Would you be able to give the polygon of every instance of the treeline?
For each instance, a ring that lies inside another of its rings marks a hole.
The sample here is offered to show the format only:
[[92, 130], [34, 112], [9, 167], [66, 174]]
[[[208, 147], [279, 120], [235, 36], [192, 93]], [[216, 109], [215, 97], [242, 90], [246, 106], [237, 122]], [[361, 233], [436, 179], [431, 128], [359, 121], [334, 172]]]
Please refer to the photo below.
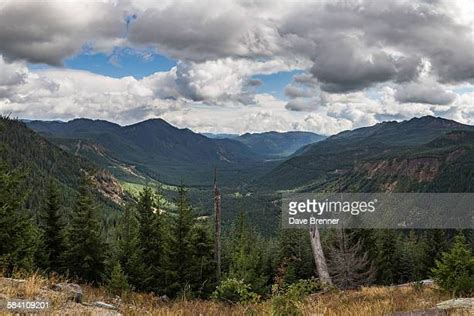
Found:
[[[17, 170], [12, 170], [0, 163], [0, 268], [4, 275], [10, 276], [16, 272], [40, 270], [46, 274], [55, 273], [94, 284], [106, 284], [114, 294], [129, 290], [153, 292], [159, 295], [208, 298], [221, 285], [241, 286], [259, 295], [266, 296], [298, 282], [315, 276], [315, 269], [308, 232], [304, 230], [279, 230], [275, 237], [261, 237], [243, 211], [232, 225], [225, 230], [222, 243], [222, 281], [217, 279], [211, 218], [199, 218], [194, 215], [185, 186], [180, 186], [174, 203], [177, 210], [164, 209], [160, 193], [146, 186], [134, 202], [126, 206], [114, 228], [106, 227], [107, 223], [101, 220], [91, 185], [84, 176], [70, 212], [64, 213], [62, 193], [54, 179], [49, 179], [45, 188], [35, 188], [46, 192], [38, 217], [32, 216], [25, 204], [27, 193], [24, 186], [25, 174]], [[342, 289], [357, 288], [363, 285], [374, 284], [387, 285], [421, 280], [450, 269], [449, 260], [455, 265], [463, 261], [467, 287], [472, 286], [472, 237], [469, 231], [463, 232], [464, 238], [458, 238], [458, 253], [442, 262], [451, 248], [451, 241], [457, 232], [438, 230], [414, 231], [392, 230], [327, 230], [322, 232], [322, 242], [327, 259], [329, 271], [335, 285]], [[106, 238], [106, 231], [114, 231], [113, 237]], [[224, 283], [230, 280], [238, 280], [233, 283]]]

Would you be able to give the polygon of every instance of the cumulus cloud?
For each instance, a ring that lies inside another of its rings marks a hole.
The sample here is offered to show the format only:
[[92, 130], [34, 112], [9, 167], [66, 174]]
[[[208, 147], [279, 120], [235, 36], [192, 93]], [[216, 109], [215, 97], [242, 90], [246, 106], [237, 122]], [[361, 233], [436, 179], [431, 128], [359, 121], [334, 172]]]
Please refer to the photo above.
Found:
[[63, 59], [72, 55], [81, 49], [85, 43], [96, 44], [99, 49], [106, 50], [121, 42], [120, 38], [124, 35], [126, 26], [123, 17], [123, 12], [116, 6], [109, 2], [59, 1], [17, 1], [12, 0], [0, 2], [0, 53], [6, 58], [12, 60], [23, 59], [29, 62], [59, 65]]
[[273, 38], [278, 38], [276, 28], [268, 25], [269, 21], [250, 19], [248, 9], [236, 1], [199, 1], [194, 2], [184, 1], [177, 1], [164, 6], [147, 8], [139, 14], [139, 18], [131, 24], [129, 38], [131, 42], [144, 45], [153, 44], [161, 51], [174, 58], [193, 61], [204, 61], [229, 57], [229, 56], [242, 57], [270, 56], [277, 47]]
[[290, 85], [286, 86], [284, 91], [286, 96], [293, 99], [295, 98], [304, 97], [309, 97], [313, 95], [313, 91], [295, 86], [296, 85]]
[[[8, 94], [0, 94], [0, 113], [11, 113], [15, 116], [49, 119], [69, 119], [77, 117], [92, 117], [106, 119], [114, 121], [121, 121], [133, 119], [142, 119], [148, 116], [158, 116], [165, 112], [176, 108], [179, 102], [164, 100], [154, 97], [155, 93], [145, 80], [139, 81], [132, 77], [126, 77], [119, 79], [103, 76], [84, 71], [72, 70], [55, 69], [24, 73], [23, 82], [9, 87]], [[129, 115], [136, 110], [140, 112], [133, 117]]]
[[314, 63], [312, 74], [323, 83], [322, 88], [332, 92], [343, 92], [362, 89], [374, 84], [389, 81], [408, 81], [416, 78], [418, 66], [422, 57], [429, 59], [441, 81], [456, 82], [474, 79], [474, 40], [472, 36], [472, 25], [460, 24], [453, 12], [446, 10], [447, 5], [442, 1], [406, 1], [401, 0], [389, 2], [367, 1], [350, 1], [316, 2], [292, 11], [280, 29], [283, 37], [290, 34], [315, 42], [314, 51], [305, 52], [311, 54]]
[[[132, 0], [122, 1], [0, 1], [0, 111], [16, 113], [20, 116], [44, 118], [98, 117], [123, 122], [161, 115], [177, 123], [210, 130], [216, 114], [223, 120], [218, 127], [225, 131], [228, 123], [234, 131], [253, 130], [256, 125], [266, 129], [294, 129], [313, 130], [328, 133], [373, 123], [385, 118], [402, 119], [417, 115], [438, 114], [472, 123], [472, 94], [454, 93], [453, 86], [474, 84], [474, 15], [469, 1], [461, 0], [418, 1], [400, 0], [385, 2], [365, 0], [349, 1], [249, 1], [245, 0], [165, 1]], [[115, 47], [126, 47], [163, 54], [177, 61], [177, 66], [167, 71], [157, 72], [140, 80], [129, 77], [115, 79], [90, 73], [52, 67], [39, 71], [28, 70], [28, 63], [43, 63], [60, 66], [65, 59], [84, 50], [111, 52]], [[294, 70], [302, 70], [284, 90], [287, 102], [256, 93], [261, 82], [251, 78], [258, 74], [270, 74]], [[247, 123], [235, 123], [237, 114]]]
[[379, 49], [372, 51], [361, 46], [359, 40], [343, 38], [325, 43], [323, 47], [317, 52], [314, 65], [310, 72], [322, 83], [321, 89], [330, 92], [344, 92], [360, 90], [369, 87], [374, 84], [389, 81], [405, 81], [414, 79], [417, 74], [417, 69], [422, 61], [418, 58], [395, 57]]
[[304, 66], [296, 62], [292, 63], [280, 60], [257, 61], [246, 59], [238, 59], [226, 58], [199, 63], [193, 62], [179, 62], [176, 71], [176, 80], [177, 90], [185, 97], [194, 101], [209, 101], [240, 100], [244, 103], [250, 101], [248, 95], [258, 82], [254, 80], [250, 79], [253, 74], [269, 74], [283, 71], [287, 71]]
[[434, 82], [412, 82], [400, 86], [397, 90], [395, 94], [395, 99], [402, 103], [424, 103], [436, 105], [447, 105], [452, 103], [456, 98], [456, 94], [452, 92], [447, 90], [442, 86]]
[[20, 63], [14, 63], [10, 64], [5, 62], [2, 56], [0, 54], [0, 86], [11, 86], [15, 85], [20, 84], [24, 81], [27, 74], [27, 70], [26, 66]]

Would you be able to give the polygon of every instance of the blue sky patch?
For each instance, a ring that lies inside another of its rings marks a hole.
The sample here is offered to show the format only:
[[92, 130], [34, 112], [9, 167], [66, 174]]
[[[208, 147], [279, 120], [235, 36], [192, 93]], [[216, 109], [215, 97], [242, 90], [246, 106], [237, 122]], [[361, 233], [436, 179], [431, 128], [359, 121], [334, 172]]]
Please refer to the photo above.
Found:
[[84, 70], [110, 77], [119, 78], [127, 76], [132, 76], [138, 79], [148, 76], [156, 72], [167, 71], [176, 65], [176, 62], [162, 55], [156, 54], [149, 51], [139, 51], [127, 48], [114, 51], [110, 56], [103, 53], [98, 53], [84, 52], [81, 54], [65, 60], [64, 65], [66, 68]]

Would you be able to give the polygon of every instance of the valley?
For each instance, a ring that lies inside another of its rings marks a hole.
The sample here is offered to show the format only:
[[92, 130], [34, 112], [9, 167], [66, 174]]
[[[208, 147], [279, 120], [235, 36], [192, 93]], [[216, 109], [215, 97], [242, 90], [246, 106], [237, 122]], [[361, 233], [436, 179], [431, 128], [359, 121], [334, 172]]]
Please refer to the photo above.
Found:
[[[211, 216], [213, 211], [212, 190], [213, 176], [216, 169], [225, 207], [223, 220], [225, 227], [234, 220], [239, 212], [244, 211], [263, 233], [271, 235], [277, 229], [279, 215], [278, 192], [472, 192], [474, 183], [473, 164], [474, 127], [435, 117], [423, 117], [401, 122], [385, 122], [372, 126], [344, 132], [325, 138], [317, 134], [293, 132], [234, 135], [202, 135], [187, 129], [179, 129], [159, 119], [147, 121], [124, 127], [106, 121], [79, 119], [67, 122], [29, 121], [26, 125], [69, 154], [108, 172], [117, 180], [110, 181], [128, 195], [135, 196], [147, 185], [162, 192], [171, 208], [179, 185], [183, 183], [187, 186], [196, 213], [200, 216]], [[110, 188], [101, 192], [112, 192], [112, 201], [117, 200], [117, 192]]]

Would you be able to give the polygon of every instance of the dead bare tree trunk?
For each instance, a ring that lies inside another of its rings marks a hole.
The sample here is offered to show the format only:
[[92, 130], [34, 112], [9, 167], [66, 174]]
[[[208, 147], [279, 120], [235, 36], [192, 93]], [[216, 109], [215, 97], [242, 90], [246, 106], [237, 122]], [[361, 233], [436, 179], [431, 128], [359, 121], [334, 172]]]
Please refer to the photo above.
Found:
[[215, 220], [215, 241], [214, 258], [216, 262], [216, 273], [217, 281], [221, 280], [220, 279], [221, 273], [221, 195], [217, 185], [217, 171], [215, 168], [214, 179], [214, 198]]
[[353, 233], [348, 233], [343, 229], [338, 229], [331, 246], [328, 254], [329, 256], [328, 261], [330, 264], [332, 279], [335, 285], [340, 289], [356, 289], [373, 281], [375, 269], [368, 257], [368, 253], [363, 251], [361, 240], [358, 240]]
[[319, 277], [320, 281], [324, 284], [332, 285], [333, 284], [330, 276], [328, 270], [326, 262], [320, 239], [319, 231], [316, 225], [315, 225], [309, 229], [311, 244], [314, 259], [316, 267]]

